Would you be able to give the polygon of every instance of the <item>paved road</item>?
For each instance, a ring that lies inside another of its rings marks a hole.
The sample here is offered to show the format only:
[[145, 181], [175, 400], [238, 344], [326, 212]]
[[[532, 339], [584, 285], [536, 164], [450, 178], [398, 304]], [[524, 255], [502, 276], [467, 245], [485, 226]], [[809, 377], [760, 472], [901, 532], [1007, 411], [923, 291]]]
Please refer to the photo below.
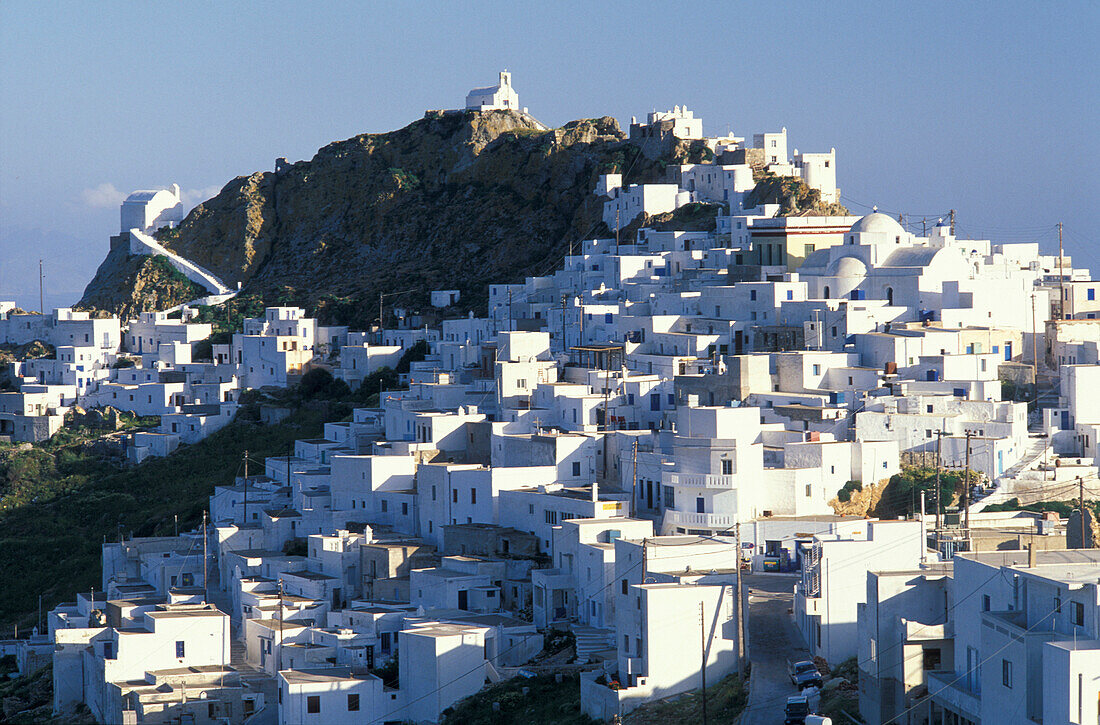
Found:
[[751, 688], [748, 705], [740, 719], [740, 725], [772, 725], [783, 722], [783, 705], [787, 696], [797, 692], [787, 676], [786, 659], [797, 654], [808, 655], [805, 645], [788, 612], [793, 606], [793, 587], [797, 580], [796, 576], [756, 574], [744, 576], [744, 583], [749, 592], [747, 628], [748, 655], [752, 665]]

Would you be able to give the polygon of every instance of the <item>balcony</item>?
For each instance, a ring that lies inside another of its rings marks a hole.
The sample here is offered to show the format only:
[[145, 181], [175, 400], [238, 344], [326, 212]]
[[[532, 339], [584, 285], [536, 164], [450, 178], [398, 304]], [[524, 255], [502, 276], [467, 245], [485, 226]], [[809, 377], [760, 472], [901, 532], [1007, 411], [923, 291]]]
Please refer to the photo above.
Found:
[[728, 514], [700, 513], [695, 513], [670, 510], [666, 510], [664, 521], [665, 527], [679, 527], [695, 529], [707, 529], [722, 530], [731, 529], [736, 522], [736, 517]]
[[906, 640], [910, 642], [923, 641], [930, 641], [950, 639], [954, 637], [954, 622], [935, 624], [922, 624], [916, 621], [902, 620], [906, 631]]
[[953, 712], [958, 713], [975, 722], [981, 722], [981, 707], [980, 694], [969, 687], [966, 672], [957, 673], [952, 671], [937, 671], [935, 672], [926, 672], [927, 686], [932, 695], [932, 701], [941, 707], [950, 708]]
[[697, 488], [724, 489], [730, 490], [736, 487], [733, 475], [697, 474], [673, 473], [665, 473], [663, 476], [665, 485]]

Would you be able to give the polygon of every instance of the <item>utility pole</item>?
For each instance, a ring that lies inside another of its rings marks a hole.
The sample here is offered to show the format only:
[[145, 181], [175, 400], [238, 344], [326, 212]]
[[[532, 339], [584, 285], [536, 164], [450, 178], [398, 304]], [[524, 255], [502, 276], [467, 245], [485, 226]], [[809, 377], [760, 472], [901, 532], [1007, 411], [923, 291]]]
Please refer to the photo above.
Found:
[[630, 514], [633, 519], [635, 513], [635, 505], [638, 489], [637, 466], [638, 440], [635, 436], [632, 446], [632, 480], [630, 506]]
[[203, 510], [203, 569], [204, 591], [204, 603], [209, 603], [208, 574], [207, 524], [207, 511]]
[[921, 219], [922, 231], [922, 237], [927, 237], [927, 221], [926, 217]]
[[937, 539], [937, 548], [938, 546], [938, 534], [941, 524], [940, 520], [942, 505], [941, 485], [940, 480], [942, 461], [942, 441], [943, 431], [941, 429], [936, 431], [937, 435], [936, 460], [935, 492], [935, 528]]
[[926, 561], [927, 539], [927, 529], [925, 524], [926, 520], [926, 509], [925, 502], [926, 493], [924, 489], [920, 489], [920, 519], [922, 530], [922, 536], [924, 540], [922, 550], [921, 559], [922, 563]]
[[244, 489], [243, 512], [244, 524], [248, 523], [247, 509], [248, 503], [248, 450], [245, 450], [243, 456]]
[[568, 349], [567, 338], [566, 311], [567, 313], [566, 303], [567, 295], [562, 293], [561, 298], [562, 322], [562, 343], [563, 353], [566, 353]]
[[969, 506], [970, 484], [970, 455], [971, 451], [970, 440], [974, 434], [973, 431], [968, 429], [966, 433], [965, 467], [964, 474], [963, 506], [964, 508], [964, 528], [967, 538], [969, 538]]
[[378, 329], [379, 337], [378, 342], [380, 345], [383, 341], [383, 293], [379, 292], [378, 325]]
[[512, 300], [512, 290], [513, 289], [509, 288], [508, 293], [508, 308], [509, 326], [508, 330], [511, 331], [513, 330], [513, 323]]
[[278, 593], [279, 597], [278, 612], [278, 623], [279, 645], [276, 654], [276, 672], [281, 671], [281, 649], [283, 641], [283, 618], [284, 620], [283, 609], [283, 582], [280, 576], [278, 580]]
[[44, 302], [44, 282], [43, 261], [40, 257], [39, 263], [40, 301], [40, 310], [41, 314], [45, 315]]
[[736, 549], [735, 562], [736, 569], [737, 625], [737, 664], [739, 674], [743, 674], [745, 653], [744, 638], [744, 617], [741, 563], [741, 549], [740, 522], [735, 524], [735, 545]]
[[608, 432], [610, 428], [609, 403], [610, 387], [611, 349], [609, 347], [605, 352], [605, 378], [604, 382], [603, 427], [603, 478], [605, 481], [607, 477], [608, 459]]
[[1038, 338], [1036, 315], [1036, 303], [1034, 291], [1031, 296], [1033, 330], [1032, 331], [1033, 372], [1033, 383], [1035, 390], [1037, 401], [1038, 395], [1038, 369], [1037, 346], [1037, 336]]
[[950, 231], [952, 236], [955, 236], [956, 232], [955, 228], [956, 216], [956, 210], [951, 209], [949, 213], [950, 223]]
[[1065, 307], [1064, 274], [1063, 243], [1063, 225], [1060, 221], [1057, 225], [1059, 240], [1059, 289], [1060, 293], [1059, 314], [1059, 319], [1066, 319]]
[[1081, 548], [1093, 548], [1086, 544], [1085, 532], [1086, 534], [1085, 517], [1084, 488], [1084, 481], [1081, 476], [1077, 476], [1077, 480], [1079, 489], [1079, 505], [1080, 521], [1079, 526], [1081, 541]]
[[706, 675], [707, 651], [706, 630], [705, 625], [704, 602], [699, 602], [699, 610], [701, 633], [701, 674], [702, 696], [702, 717], [703, 725], [708, 725], [707, 708]]

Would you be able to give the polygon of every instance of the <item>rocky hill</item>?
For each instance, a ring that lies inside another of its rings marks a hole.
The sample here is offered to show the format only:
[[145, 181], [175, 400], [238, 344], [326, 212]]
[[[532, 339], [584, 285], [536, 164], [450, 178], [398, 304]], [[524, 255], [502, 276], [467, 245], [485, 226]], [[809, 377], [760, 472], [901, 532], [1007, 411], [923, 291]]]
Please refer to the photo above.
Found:
[[[321, 148], [311, 160], [294, 163], [277, 172], [259, 172], [231, 180], [218, 195], [194, 208], [177, 229], [161, 231], [157, 238], [168, 248], [269, 303], [301, 304], [328, 321], [366, 327], [373, 319], [378, 293], [398, 293], [388, 299], [393, 305], [423, 306], [432, 289], [460, 289], [462, 308], [483, 310], [488, 283], [521, 282], [526, 275], [547, 274], [561, 264], [571, 242], [609, 233], [601, 218], [601, 203], [592, 193], [600, 173], [621, 172], [626, 183], [664, 181], [669, 164], [700, 161], [711, 154], [702, 142], [673, 141], [642, 148], [628, 141], [614, 118], [572, 121], [561, 128], [546, 130], [528, 116], [511, 111], [432, 112], [397, 132], [362, 135]], [[117, 312], [145, 309], [150, 285], [141, 285], [132, 260], [107, 258], [85, 292], [82, 305]], [[717, 205], [705, 212], [713, 218]]]
[[[592, 194], [599, 173], [622, 170], [631, 182], [663, 179], [665, 165], [702, 155], [691, 144], [677, 143], [662, 158], [648, 159], [629, 143], [613, 118], [574, 121], [558, 129], [544, 130], [528, 116], [508, 111], [450, 113], [434, 112], [396, 132], [361, 135], [323, 147], [311, 160], [295, 163], [279, 172], [259, 172], [232, 180], [213, 198], [196, 207], [177, 229], [158, 236], [165, 246], [213, 272], [232, 287], [240, 281], [246, 292], [262, 294], [265, 299], [298, 302], [316, 310], [352, 298], [375, 301], [379, 292], [402, 292], [394, 304], [424, 304], [431, 289], [460, 289], [465, 305], [477, 306], [490, 282], [522, 281], [524, 275], [548, 272], [560, 264], [570, 242], [608, 231], [601, 222], [601, 206]], [[102, 268], [81, 303], [114, 311], [137, 306], [136, 291], [127, 279]]]

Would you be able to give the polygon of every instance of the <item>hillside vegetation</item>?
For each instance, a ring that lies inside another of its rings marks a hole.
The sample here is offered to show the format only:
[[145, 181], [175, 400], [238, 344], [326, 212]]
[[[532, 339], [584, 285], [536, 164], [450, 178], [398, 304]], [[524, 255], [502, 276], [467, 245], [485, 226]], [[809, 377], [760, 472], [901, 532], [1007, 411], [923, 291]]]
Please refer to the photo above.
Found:
[[324, 419], [347, 413], [347, 405], [306, 404], [280, 424], [260, 426], [256, 406], [243, 410], [236, 421], [199, 443], [182, 447], [168, 458], [155, 458], [129, 468], [107, 455], [91, 435], [68, 434], [45, 446], [0, 445], [0, 582], [0, 631], [10, 631], [15, 624], [26, 628], [34, 625], [40, 593], [45, 610], [74, 598], [76, 592], [101, 587], [101, 544], [106, 540], [117, 540], [119, 536], [172, 535], [177, 515], [181, 532], [201, 524], [201, 516], [215, 485], [232, 483], [245, 448], [256, 458], [283, 454], [295, 439], [320, 436]]

